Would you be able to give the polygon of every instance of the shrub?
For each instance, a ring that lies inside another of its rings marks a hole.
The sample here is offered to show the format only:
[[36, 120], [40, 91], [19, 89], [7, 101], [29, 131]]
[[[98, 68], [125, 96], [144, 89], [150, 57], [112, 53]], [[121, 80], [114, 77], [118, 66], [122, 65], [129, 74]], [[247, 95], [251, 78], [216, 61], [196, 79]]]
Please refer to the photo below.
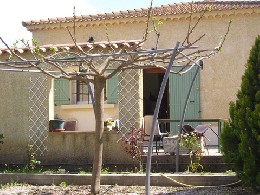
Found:
[[237, 99], [235, 102], [231, 102], [229, 110], [230, 114], [230, 119], [224, 126], [221, 136], [221, 149], [225, 157], [226, 161], [234, 163], [234, 169], [242, 180], [245, 185], [255, 187], [255, 188], [260, 186], [260, 172], [259, 168], [260, 160], [259, 158], [260, 154], [260, 134], [259, 136], [260, 128], [260, 36], [258, 36], [255, 41], [255, 45], [252, 47], [245, 72], [242, 78], [241, 88], [237, 94]]
[[[128, 131], [127, 135], [123, 135], [121, 138], [122, 143], [123, 147], [126, 152], [126, 153], [130, 155], [134, 164], [134, 162], [136, 159], [139, 163], [140, 168], [140, 172], [142, 172], [142, 148], [144, 132], [142, 128], [140, 128], [130, 127], [132, 128]], [[135, 166], [134, 168], [136, 168]], [[134, 171], [136, 171], [135, 169]]]
[[40, 165], [41, 162], [36, 160], [36, 155], [33, 151], [33, 145], [28, 145], [27, 148], [28, 146], [27, 151], [28, 163], [26, 167], [27, 169], [31, 171], [36, 169], [38, 165]]
[[203, 166], [200, 163], [202, 155], [202, 150], [199, 136], [195, 133], [193, 132], [189, 132], [191, 133], [185, 133], [181, 135], [180, 140], [180, 146], [183, 147], [189, 151], [189, 158], [190, 160], [187, 171], [190, 172], [196, 172], [201, 171], [203, 170]]

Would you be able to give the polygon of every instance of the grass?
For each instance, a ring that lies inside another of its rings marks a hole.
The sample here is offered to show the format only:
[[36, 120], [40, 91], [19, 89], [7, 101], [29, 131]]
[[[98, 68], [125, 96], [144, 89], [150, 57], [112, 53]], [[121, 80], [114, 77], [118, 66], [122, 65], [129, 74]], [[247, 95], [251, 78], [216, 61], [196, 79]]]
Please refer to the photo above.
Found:
[[64, 174], [69, 172], [64, 169], [60, 168], [56, 169], [47, 169], [47, 170], [40, 166], [39, 166], [34, 169], [33, 170], [29, 169], [27, 165], [23, 166], [12, 166], [5, 164], [3, 168], [1, 170], [0, 168], [0, 173], [26, 173], [45, 174]]
[[29, 185], [26, 183], [20, 183], [13, 180], [11, 180], [11, 181], [5, 184], [0, 184], [0, 189], [4, 189], [16, 186], [20, 186]]
[[10, 169], [5, 169], [0, 171], [0, 173], [42, 173], [44, 172], [40, 169], [30, 170], [25, 167], [25, 168]]
[[215, 175], [211, 172], [200, 172], [200, 175]]
[[[93, 173], [91, 167], [85, 168], [79, 167], [81, 168], [74, 169], [69, 171], [63, 167], [59, 167], [50, 169], [49, 167], [39, 166], [38, 166], [33, 170], [27, 169], [29, 168], [25, 165], [19, 166], [9, 165], [5, 164], [4, 166], [0, 167], [0, 173], [29, 173], [34, 174], [32, 173], [39, 174], [67, 174], [71, 173], [78, 174], [89, 174]], [[109, 166], [103, 166], [102, 170], [101, 171], [102, 174], [111, 174], [109, 173], [118, 174], [123, 174], [140, 173], [144, 173], [145, 175], [145, 169], [142, 171], [133, 171], [132, 169], [128, 170], [126, 169], [124, 170], [115, 166], [107, 167]], [[152, 170], [151, 169], [151, 173], [174, 173], [170, 170], [163, 170], [159, 168], [158, 169]], [[200, 172], [195, 172], [201, 175], [211, 175], [215, 173], [202, 171]], [[228, 175], [235, 173], [231, 170], [227, 170], [221, 173]], [[191, 172], [185, 171], [180, 173], [188, 174], [191, 174]]]

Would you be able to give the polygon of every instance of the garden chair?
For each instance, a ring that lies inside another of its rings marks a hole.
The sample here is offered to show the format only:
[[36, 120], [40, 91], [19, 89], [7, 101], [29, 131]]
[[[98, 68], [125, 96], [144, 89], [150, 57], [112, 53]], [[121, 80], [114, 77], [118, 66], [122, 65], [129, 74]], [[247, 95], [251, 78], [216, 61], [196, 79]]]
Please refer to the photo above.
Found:
[[[158, 153], [158, 152], [164, 137], [168, 136], [168, 132], [162, 132], [159, 125], [158, 121], [157, 119], [156, 125], [154, 130], [154, 134], [155, 148], [157, 155]], [[143, 123], [144, 137], [144, 141], [149, 141], [151, 133], [152, 124], [153, 120], [153, 115], [147, 115], [143, 117]], [[153, 149], [152, 150], [153, 152]]]
[[208, 139], [206, 140], [210, 141], [205, 135], [205, 134], [207, 130], [211, 130], [214, 134], [218, 136], [215, 132], [211, 127], [211, 124], [199, 125], [196, 127], [195, 128], [188, 124], [184, 124], [182, 128], [183, 132], [188, 133], [194, 132], [197, 136], [200, 141], [201, 147], [201, 148], [203, 151], [205, 146], [207, 151], [209, 154], [208, 149], [205, 139]]

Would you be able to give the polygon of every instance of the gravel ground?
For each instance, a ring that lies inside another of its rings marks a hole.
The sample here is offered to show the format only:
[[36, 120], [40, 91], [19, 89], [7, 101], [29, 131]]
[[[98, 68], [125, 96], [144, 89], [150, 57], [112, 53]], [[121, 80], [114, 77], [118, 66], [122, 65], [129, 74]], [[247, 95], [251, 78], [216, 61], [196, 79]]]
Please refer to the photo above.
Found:
[[[0, 195], [83, 195], [90, 194], [90, 185], [78, 186], [36, 186], [24, 184], [25, 185], [16, 184], [12, 186], [8, 185], [0, 186]], [[186, 188], [180, 187], [158, 187], [152, 186], [150, 190], [151, 194], [164, 195], [162, 194], [169, 195], [173, 194], [184, 195], [209, 195], [214, 194], [219, 195], [241, 195], [254, 195], [258, 194], [247, 188], [239, 187], [218, 187], [196, 188], [197, 187], [190, 188], [184, 187]], [[129, 195], [133, 195], [144, 194], [145, 190], [145, 186], [129, 186], [107, 185], [102, 185], [100, 194], [109, 195], [122, 195], [120, 194]]]

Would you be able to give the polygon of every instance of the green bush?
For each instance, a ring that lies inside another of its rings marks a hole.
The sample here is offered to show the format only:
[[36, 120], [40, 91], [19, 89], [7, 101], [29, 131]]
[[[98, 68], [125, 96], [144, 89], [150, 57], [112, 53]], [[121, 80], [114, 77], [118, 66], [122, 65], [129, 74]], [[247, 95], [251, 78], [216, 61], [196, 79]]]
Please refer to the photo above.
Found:
[[254, 47], [252, 47], [245, 72], [242, 78], [241, 88], [238, 92], [236, 101], [230, 103], [229, 114], [230, 112], [230, 119], [224, 126], [223, 130], [221, 133], [221, 149], [224, 155], [226, 161], [234, 164], [234, 169], [242, 180], [245, 185], [254, 187], [259, 189], [260, 183], [260, 172], [259, 168], [260, 162], [260, 134], [259, 136], [260, 128], [260, 36], [257, 36]]

